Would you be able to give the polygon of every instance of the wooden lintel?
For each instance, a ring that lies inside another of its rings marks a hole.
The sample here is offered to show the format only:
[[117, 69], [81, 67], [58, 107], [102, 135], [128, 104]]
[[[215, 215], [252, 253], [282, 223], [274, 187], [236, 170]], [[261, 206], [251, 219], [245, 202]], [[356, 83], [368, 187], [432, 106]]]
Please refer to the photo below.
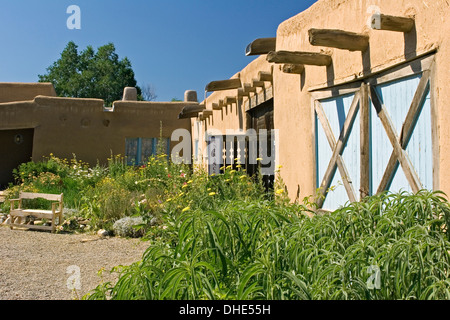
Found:
[[305, 68], [305, 66], [303, 65], [285, 64], [282, 69], [282, 70], [284, 73], [293, 74], [301, 74], [304, 72]]
[[368, 48], [369, 44], [369, 36], [367, 35], [333, 29], [315, 29], [313, 28], [309, 30], [309, 41], [311, 45], [318, 46], [330, 47], [352, 51], [364, 51]]
[[258, 81], [263, 81], [272, 82], [273, 78], [272, 73], [268, 72], [260, 71], [258, 74]]
[[223, 80], [217, 81], [213, 81], [208, 84], [205, 89], [206, 92], [218, 91], [234, 89], [240, 88], [242, 85], [241, 81], [238, 77], [234, 79]]
[[245, 93], [254, 93], [256, 92], [256, 88], [251, 85], [253, 84], [245, 83], [243, 85], [243, 89]]
[[225, 106], [224, 101], [223, 99], [220, 99], [218, 103], [219, 105], [219, 107], [223, 108]]
[[224, 104], [227, 105], [234, 103], [236, 103], [237, 99], [235, 96], [227, 96], [224, 100]]
[[261, 38], [255, 40], [246, 47], [246, 56], [259, 55], [266, 54], [270, 52], [271, 51], [275, 51], [276, 45], [276, 38]]
[[204, 109], [203, 114], [204, 117], [208, 117], [213, 115], [213, 111], [211, 110], [205, 110]]
[[212, 109], [215, 110], [220, 110], [223, 108], [217, 103], [212, 103]]
[[322, 53], [304, 52], [276, 51], [277, 52], [270, 52], [267, 56], [267, 61], [272, 63], [285, 64], [302, 64], [306, 65], [327, 66], [332, 63], [332, 59], [330, 55], [324, 54]]
[[253, 79], [252, 82], [252, 86], [255, 87], [263, 87], [265, 86], [264, 81], [260, 81], [257, 79]]
[[371, 16], [371, 28], [377, 30], [384, 30], [400, 32], [408, 33], [412, 30], [415, 24], [415, 20], [412, 18], [405, 17], [391, 16], [378, 13]]

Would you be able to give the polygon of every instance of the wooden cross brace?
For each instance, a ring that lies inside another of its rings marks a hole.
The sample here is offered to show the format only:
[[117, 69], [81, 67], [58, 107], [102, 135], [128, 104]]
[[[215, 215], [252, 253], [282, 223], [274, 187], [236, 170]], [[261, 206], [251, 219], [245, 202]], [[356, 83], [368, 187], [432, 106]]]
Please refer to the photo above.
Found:
[[343, 151], [351, 132], [354, 121], [358, 112], [361, 98], [361, 94], [359, 90], [355, 95], [337, 142], [331, 129], [331, 127], [320, 103], [318, 101], [315, 107], [317, 115], [322, 125], [333, 153], [330, 161], [320, 186], [320, 196], [317, 200], [317, 204], [319, 208], [322, 208], [326, 196], [337, 168], [339, 168], [340, 173], [350, 201], [355, 202], [356, 200], [356, 194], [349, 176], [348, 171], [342, 158]]
[[395, 171], [400, 163], [407, 179], [414, 193], [417, 193], [422, 187], [420, 180], [405, 150], [408, 144], [414, 128], [417, 118], [420, 113], [423, 100], [430, 82], [430, 70], [425, 70], [416, 91], [412, 102], [402, 127], [400, 137], [398, 137], [395, 129], [385, 107], [382, 103], [374, 87], [371, 87], [370, 96], [379, 117], [383, 125], [394, 150], [391, 155], [383, 177], [376, 193], [380, 193], [386, 190], [391, 182]]

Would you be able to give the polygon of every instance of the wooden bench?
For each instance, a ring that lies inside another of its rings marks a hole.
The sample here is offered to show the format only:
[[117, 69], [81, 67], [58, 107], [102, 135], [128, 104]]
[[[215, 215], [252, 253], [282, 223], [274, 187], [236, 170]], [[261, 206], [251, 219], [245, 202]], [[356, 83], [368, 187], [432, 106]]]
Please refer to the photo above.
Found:
[[[11, 199], [10, 202], [11, 206], [10, 211], [10, 219], [9, 223], [11, 230], [14, 227], [43, 230], [49, 230], [53, 233], [58, 225], [62, 223], [63, 213], [63, 194], [54, 194], [34, 193], [20, 192], [18, 199]], [[52, 202], [52, 210], [31, 209], [25, 208], [23, 206], [23, 199], [44, 199]], [[26, 217], [32, 217], [36, 219], [47, 219], [52, 224], [49, 226], [38, 225], [30, 224], [24, 224]], [[17, 217], [23, 223], [14, 223]]]

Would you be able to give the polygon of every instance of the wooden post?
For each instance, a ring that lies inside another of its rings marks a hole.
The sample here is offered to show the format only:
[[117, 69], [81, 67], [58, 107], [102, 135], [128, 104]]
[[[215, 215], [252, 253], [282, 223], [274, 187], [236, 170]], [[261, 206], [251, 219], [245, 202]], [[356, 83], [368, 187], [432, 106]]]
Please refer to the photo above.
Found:
[[378, 13], [371, 16], [371, 28], [377, 30], [384, 30], [400, 32], [408, 33], [412, 30], [415, 24], [415, 20], [412, 18], [405, 17], [391, 16]]
[[360, 191], [360, 201], [370, 195], [370, 127], [370, 118], [369, 95], [369, 89], [367, 84], [363, 83], [360, 90], [361, 94], [360, 105]]
[[276, 38], [261, 38], [255, 40], [247, 46], [246, 51], [246, 56], [259, 55], [266, 54], [271, 51], [275, 51], [276, 45]]
[[317, 46], [321, 46], [330, 47], [352, 51], [364, 51], [368, 48], [369, 44], [369, 36], [361, 34], [339, 30], [329, 29], [309, 29], [309, 41], [312, 45]]
[[301, 74], [304, 72], [305, 68], [305, 66], [303, 65], [285, 64], [282, 69], [282, 70], [284, 73], [293, 74]]
[[277, 52], [270, 52], [267, 56], [267, 61], [272, 63], [287, 64], [296, 64], [300, 65], [302, 64], [306, 65], [327, 66], [332, 63], [332, 59], [330, 55], [320, 53], [304, 52], [275, 51]]

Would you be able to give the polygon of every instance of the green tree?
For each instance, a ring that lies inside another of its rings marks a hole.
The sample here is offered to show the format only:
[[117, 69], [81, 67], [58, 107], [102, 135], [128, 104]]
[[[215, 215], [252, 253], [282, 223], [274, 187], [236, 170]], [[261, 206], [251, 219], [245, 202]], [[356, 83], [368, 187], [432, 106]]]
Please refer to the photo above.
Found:
[[123, 93], [124, 87], [136, 87], [138, 92], [138, 100], [143, 100], [141, 90], [137, 85], [134, 72], [132, 68], [130, 60], [126, 57], [121, 60], [115, 50], [114, 44], [110, 43], [98, 48], [96, 53], [91, 45], [79, 53], [77, 45], [71, 40], [61, 54], [61, 57], [49, 67], [47, 69], [47, 73], [43, 75], [39, 75], [39, 82], [50, 82], [54, 85], [57, 95], [61, 97], [88, 98], [94, 98], [103, 99], [106, 105], [110, 106], [114, 101], [121, 100]]

